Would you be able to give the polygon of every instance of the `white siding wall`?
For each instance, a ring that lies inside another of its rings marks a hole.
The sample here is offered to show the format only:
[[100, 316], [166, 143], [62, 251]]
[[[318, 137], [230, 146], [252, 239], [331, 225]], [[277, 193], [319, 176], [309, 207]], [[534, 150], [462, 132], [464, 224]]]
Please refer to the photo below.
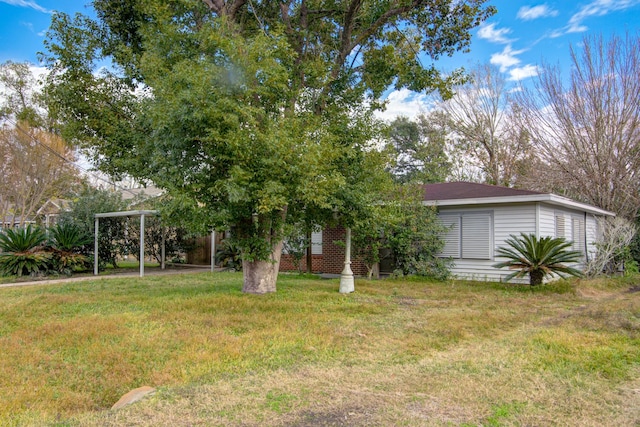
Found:
[[[520, 232], [531, 233], [536, 233], [536, 204], [519, 205], [490, 206], [481, 206], [474, 208], [461, 209], [441, 207], [439, 210], [441, 214], [469, 212], [493, 212], [493, 253], [498, 247], [505, 246], [505, 240], [512, 234], [519, 235]], [[507, 269], [499, 270], [491, 266], [500, 260], [493, 256], [491, 260], [465, 259], [453, 259], [454, 265], [452, 269], [452, 274], [457, 277], [478, 280], [499, 281], [510, 273]], [[528, 279], [523, 279], [522, 283], [528, 283]]]
[[552, 236], [559, 237], [563, 237], [568, 241], [573, 241], [572, 250], [577, 250], [586, 254], [582, 261], [573, 267], [583, 268], [586, 260], [587, 250], [591, 252], [595, 249], [593, 246], [593, 240], [595, 236], [595, 220], [593, 215], [587, 214], [585, 218], [585, 213], [580, 211], [563, 208], [554, 207], [554, 219], [556, 223], [560, 222], [564, 222], [564, 233], [562, 236], [558, 229]]
[[[551, 236], [556, 238], [556, 217], [560, 218], [564, 225], [560, 230], [564, 229], [564, 237], [568, 240], [573, 240], [577, 236], [581, 242], [575, 249], [584, 249], [586, 236], [586, 250], [589, 258], [593, 256], [595, 251], [594, 243], [597, 237], [598, 229], [597, 223], [598, 219], [595, 215], [589, 213], [585, 216], [584, 212], [559, 207], [542, 203], [532, 203], [528, 204], [498, 205], [489, 205], [470, 208], [440, 207], [439, 212], [444, 216], [448, 214], [482, 212], [491, 212], [493, 217], [493, 251], [502, 246], [506, 246], [505, 241], [511, 235], [518, 235], [522, 232], [536, 234], [540, 237]], [[498, 270], [491, 266], [503, 259], [493, 256], [491, 260], [465, 259], [454, 259], [452, 274], [457, 277], [478, 280], [491, 280], [500, 281], [511, 272], [506, 269]], [[576, 228], [578, 222], [583, 229], [579, 234]], [[516, 280], [522, 283], [528, 283], [528, 278]], [[582, 268], [582, 263], [576, 266]]]
[[586, 218], [586, 237], [588, 258], [590, 259], [595, 256], [596, 250], [595, 243], [598, 237], [599, 230], [598, 221], [602, 221], [602, 218], [599, 218], [592, 214], [588, 214]]
[[543, 204], [539, 204], [540, 218], [539, 223], [538, 237], [546, 237], [548, 236], [555, 237], [555, 211], [554, 207], [547, 205]]

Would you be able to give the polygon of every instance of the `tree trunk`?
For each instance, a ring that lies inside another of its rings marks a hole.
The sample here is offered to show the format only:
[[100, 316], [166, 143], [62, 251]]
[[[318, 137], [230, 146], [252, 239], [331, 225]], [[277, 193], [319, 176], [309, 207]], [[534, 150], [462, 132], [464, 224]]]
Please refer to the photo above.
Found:
[[276, 291], [276, 285], [279, 268], [283, 245], [282, 239], [273, 248], [270, 260], [262, 261], [253, 261], [251, 262], [243, 260], [243, 286], [242, 291], [246, 293], [259, 294], [263, 294]]
[[529, 276], [530, 274], [530, 286], [534, 286], [542, 284], [544, 276], [544, 274], [542, 270], [532, 270], [534, 271], [530, 271]]

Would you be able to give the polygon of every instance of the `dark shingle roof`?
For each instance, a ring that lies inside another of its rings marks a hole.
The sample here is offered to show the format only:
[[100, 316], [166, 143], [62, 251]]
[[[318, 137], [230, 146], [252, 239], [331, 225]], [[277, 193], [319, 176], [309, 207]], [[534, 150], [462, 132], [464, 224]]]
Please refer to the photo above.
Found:
[[533, 195], [546, 194], [538, 192], [504, 187], [484, 184], [465, 182], [450, 182], [444, 183], [428, 184], [424, 185], [424, 200], [429, 201], [467, 199], [494, 197], [504, 197], [528, 195]]

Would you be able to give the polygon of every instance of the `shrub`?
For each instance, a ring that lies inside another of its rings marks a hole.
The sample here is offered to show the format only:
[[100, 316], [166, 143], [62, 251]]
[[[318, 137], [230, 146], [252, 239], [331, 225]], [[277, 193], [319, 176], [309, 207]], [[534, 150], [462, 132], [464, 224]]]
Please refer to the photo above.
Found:
[[0, 233], [0, 249], [4, 252], [13, 253], [26, 252], [42, 244], [46, 241], [46, 233], [42, 228], [29, 224], [26, 228], [7, 229]]
[[[97, 189], [87, 186], [78, 194], [78, 198], [72, 203], [70, 211], [62, 213], [60, 217], [60, 222], [70, 222], [78, 226], [84, 234], [94, 236], [95, 213], [113, 212], [125, 209], [127, 206], [118, 193], [113, 193], [106, 190]], [[107, 262], [117, 267], [117, 258], [125, 251], [124, 244], [126, 240], [126, 232], [125, 223], [122, 218], [102, 218], [99, 222], [99, 268], [103, 270]], [[88, 256], [93, 254], [94, 249], [92, 244], [86, 244], [82, 249], [82, 253]]]
[[28, 225], [26, 228], [8, 229], [0, 234], [0, 250], [4, 251], [0, 255], [0, 272], [4, 275], [14, 275], [21, 276], [24, 274], [35, 274], [49, 270], [51, 255], [45, 252], [41, 246], [46, 241], [46, 234], [41, 228]]
[[539, 239], [533, 234], [521, 233], [519, 237], [512, 235], [505, 241], [510, 247], [499, 247], [496, 254], [509, 260], [494, 264], [493, 267], [498, 268], [507, 267], [516, 271], [505, 277], [505, 282], [514, 278], [529, 275], [531, 287], [542, 283], [545, 276], [553, 274], [581, 277], [583, 272], [567, 265], [579, 261], [582, 256], [582, 252], [568, 250], [572, 244], [563, 238], [543, 237]]
[[240, 247], [230, 239], [224, 239], [221, 243], [219, 250], [216, 251], [215, 262], [221, 267], [232, 270], [238, 271], [242, 271], [242, 259]]
[[51, 253], [51, 263], [52, 269], [59, 273], [69, 275], [77, 270], [85, 270], [90, 268], [89, 257], [81, 252], [84, 246], [90, 243], [92, 239], [75, 224], [68, 222], [63, 222], [49, 229], [50, 236], [49, 241], [50, 247], [48, 248]]

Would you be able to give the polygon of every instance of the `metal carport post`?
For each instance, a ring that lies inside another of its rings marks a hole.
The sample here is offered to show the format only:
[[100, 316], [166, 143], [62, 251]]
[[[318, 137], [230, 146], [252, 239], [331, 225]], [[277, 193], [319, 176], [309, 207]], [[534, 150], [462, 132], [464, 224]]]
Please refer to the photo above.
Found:
[[[99, 247], [98, 241], [99, 231], [99, 218], [118, 217], [140, 216], [140, 277], [144, 277], [144, 221], [145, 215], [157, 215], [157, 210], [135, 210], [133, 211], [112, 212], [106, 213], [99, 213], [94, 215], [95, 219], [94, 258], [94, 275], [98, 275], [98, 269]], [[163, 237], [162, 260], [161, 264], [163, 270], [165, 266], [164, 253], [165, 252], [164, 245], [164, 239]]]

